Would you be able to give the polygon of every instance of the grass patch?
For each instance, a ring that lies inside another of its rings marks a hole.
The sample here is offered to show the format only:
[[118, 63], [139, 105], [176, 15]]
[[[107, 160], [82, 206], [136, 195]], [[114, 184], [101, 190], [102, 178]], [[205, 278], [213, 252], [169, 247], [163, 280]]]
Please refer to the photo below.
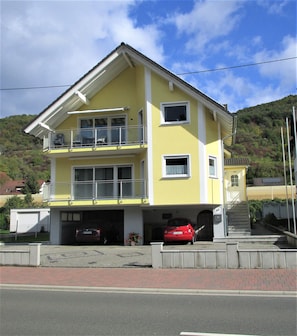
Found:
[[12, 234], [7, 234], [7, 237], [4, 237], [6, 236], [2, 234], [0, 241], [3, 243], [27, 243], [42, 242], [49, 241], [49, 239], [50, 237], [48, 232], [43, 233], [39, 232], [40, 233], [33, 233], [27, 234], [29, 233], [23, 234], [16, 234], [18, 235]]

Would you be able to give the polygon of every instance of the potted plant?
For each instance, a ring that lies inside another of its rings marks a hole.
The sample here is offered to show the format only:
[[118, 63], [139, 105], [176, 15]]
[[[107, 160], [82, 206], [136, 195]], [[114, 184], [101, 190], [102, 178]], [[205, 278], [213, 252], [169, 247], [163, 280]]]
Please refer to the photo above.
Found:
[[128, 236], [127, 243], [127, 244], [131, 246], [136, 245], [140, 242], [141, 238], [141, 237], [138, 233], [134, 232], [130, 232]]

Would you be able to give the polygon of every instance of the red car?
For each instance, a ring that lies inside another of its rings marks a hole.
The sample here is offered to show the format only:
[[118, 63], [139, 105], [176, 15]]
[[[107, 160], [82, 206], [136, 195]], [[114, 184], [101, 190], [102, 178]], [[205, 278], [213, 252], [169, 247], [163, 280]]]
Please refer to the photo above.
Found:
[[195, 242], [196, 238], [196, 233], [191, 223], [188, 219], [184, 218], [174, 218], [169, 220], [167, 225], [164, 231], [164, 241], [165, 243], [176, 242], [189, 242], [192, 244]]

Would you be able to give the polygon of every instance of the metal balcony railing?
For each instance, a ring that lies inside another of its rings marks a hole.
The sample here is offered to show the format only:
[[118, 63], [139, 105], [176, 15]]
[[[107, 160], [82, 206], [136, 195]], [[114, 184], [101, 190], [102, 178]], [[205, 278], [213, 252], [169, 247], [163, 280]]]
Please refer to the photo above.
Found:
[[54, 132], [49, 132], [47, 136], [44, 139], [44, 149], [52, 149], [63, 148], [68, 149], [80, 147], [89, 147], [112, 146], [142, 145], [146, 143], [146, 132], [144, 126], [118, 126], [116, 127], [85, 128], [75, 129], [61, 130]]
[[62, 201], [99, 200], [111, 200], [134, 199], [143, 199], [147, 198], [147, 181], [142, 179], [125, 179], [123, 180], [115, 180], [93, 181], [78, 181], [71, 183], [55, 182], [57, 183], [49, 183], [45, 185], [43, 193], [43, 201]]

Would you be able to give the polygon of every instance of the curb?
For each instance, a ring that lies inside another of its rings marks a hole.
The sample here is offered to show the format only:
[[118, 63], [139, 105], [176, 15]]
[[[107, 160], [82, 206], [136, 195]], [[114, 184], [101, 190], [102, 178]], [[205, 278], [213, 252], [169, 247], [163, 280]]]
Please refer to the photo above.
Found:
[[23, 290], [56, 291], [79, 292], [89, 292], [122, 293], [147, 294], [186, 295], [226, 296], [241, 296], [284, 297], [284, 296], [289, 297], [296, 298], [297, 292], [293, 291], [265, 291], [243, 290], [206, 290], [184, 289], [172, 289], [150, 288], [134, 288], [122, 287], [124, 288], [116, 287], [97, 287], [75, 286], [64, 286], [34, 285], [9, 284], [0, 284], [0, 289], [8, 289]]

